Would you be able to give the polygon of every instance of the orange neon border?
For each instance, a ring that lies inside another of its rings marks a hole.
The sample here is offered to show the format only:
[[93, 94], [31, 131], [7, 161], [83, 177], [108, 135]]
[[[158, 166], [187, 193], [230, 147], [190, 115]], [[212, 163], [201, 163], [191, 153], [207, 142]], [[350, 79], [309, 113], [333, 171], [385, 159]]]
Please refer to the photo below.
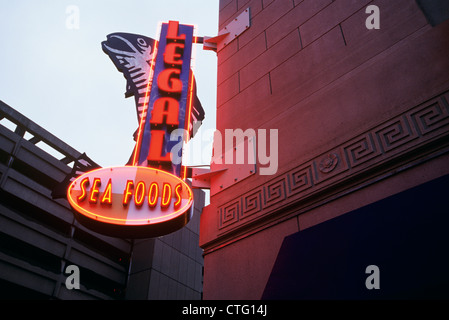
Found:
[[[122, 167], [112, 167], [100, 168], [89, 171], [75, 179], [69, 186], [67, 194], [67, 197], [70, 204], [76, 211], [91, 219], [96, 220], [99, 218], [106, 220], [101, 222], [114, 224], [124, 226], [136, 226], [136, 224], [119, 223], [114, 221], [131, 222], [148, 222], [141, 225], [152, 225], [163, 222], [172, 220], [181, 213], [187, 212], [191, 206], [193, 202], [193, 193], [191, 189], [185, 181], [174, 175], [165, 171], [149, 167], [137, 166], [126, 166]], [[75, 182], [96, 171], [105, 170], [105, 171], [110, 170], [116, 168], [131, 168], [136, 167], [137, 169], [148, 170], [157, 172], [161, 172], [178, 180], [182, 183], [187, 187], [189, 199], [187, 204], [172, 213], [168, 214], [164, 216], [152, 219], [129, 219], [113, 218], [107, 217], [90, 212], [90, 211], [79, 206], [71, 196], [71, 191], [74, 186]]]
[[[148, 79], [147, 86], [145, 94], [144, 103], [144, 107], [142, 111], [142, 116], [140, 120], [136, 145], [132, 163], [134, 166], [138, 166], [138, 158], [140, 154], [140, 150], [142, 141], [142, 132], [148, 115], [149, 101], [150, 98], [149, 95], [152, 87], [155, 67], [155, 61], [157, 56], [159, 41], [155, 39], [155, 47], [153, 51], [153, 55], [150, 66], [150, 73]], [[163, 22], [159, 22], [158, 27], [158, 33], [160, 34], [162, 23]], [[147, 100], [148, 97], [148, 102]]]
[[[190, 130], [189, 130], [192, 107], [193, 101], [193, 82], [194, 74], [193, 70], [194, 64], [192, 61], [195, 61], [196, 49], [195, 50], [193, 39], [196, 38], [195, 34], [197, 29], [197, 25], [193, 25], [194, 31], [192, 42], [191, 57], [191, 61], [189, 69], [190, 74], [189, 77], [188, 100], [186, 108], [187, 115], [186, 119], [185, 128], [187, 128], [187, 133], [184, 139], [186, 144], [187, 144], [190, 138]], [[187, 167], [182, 165], [181, 179], [185, 181], [187, 177]], [[192, 131], [193, 133], [193, 126]], [[183, 154], [184, 157], [184, 151]], [[182, 159], [181, 162], [182, 164]]]

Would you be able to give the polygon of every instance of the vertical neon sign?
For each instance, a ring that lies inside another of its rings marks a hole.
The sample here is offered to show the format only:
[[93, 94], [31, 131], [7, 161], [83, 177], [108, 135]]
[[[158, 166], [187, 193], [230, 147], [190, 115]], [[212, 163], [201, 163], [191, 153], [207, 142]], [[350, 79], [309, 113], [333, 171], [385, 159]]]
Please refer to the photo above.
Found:
[[[170, 140], [170, 134], [176, 129], [189, 130], [189, 118], [191, 99], [190, 87], [192, 83], [190, 65], [194, 27], [190, 25], [181, 25], [176, 21], [170, 21], [162, 24], [160, 38], [157, 49], [157, 54], [154, 63], [154, 69], [152, 85], [149, 97], [147, 112], [139, 130], [138, 144], [136, 148], [135, 161], [134, 165], [151, 167], [164, 170], [179, 177], [182, 175], [181, 163], [173, 163], [172, 159], [181, 155], [172, 155], [171, 151], [175, 145], [182, 142]], [[183, 151], [180, 147], [179, 153]]]

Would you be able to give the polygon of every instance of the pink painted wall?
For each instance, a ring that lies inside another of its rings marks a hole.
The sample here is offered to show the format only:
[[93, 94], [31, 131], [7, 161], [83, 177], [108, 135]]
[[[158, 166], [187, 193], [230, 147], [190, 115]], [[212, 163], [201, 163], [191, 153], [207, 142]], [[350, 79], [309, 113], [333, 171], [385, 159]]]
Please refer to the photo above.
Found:
[[[449, 134], [448, 94], [449, 84], [449, 20], [432, 28], [414, 1], [361, 0], [220, 0], [219, 30], [247, 8], [251, 9], [251, 27], [218, 53], [217, 129], [277, 129], [279, 138], [278, 152], [278, 172], [274, 175], [253, 175], [212, 196], [210, 205], [204, 209], [201, 218], [200, 244], [204, 250], [204, 299], [260, 299], [282, 241], [285, 236], [448, 173], [447, 138]], [[365, 7], [374, 4], [380, 8], [380, 30], [367, 30]], [[327, 170], [322, 166], [326, 161], [331, 162]]]

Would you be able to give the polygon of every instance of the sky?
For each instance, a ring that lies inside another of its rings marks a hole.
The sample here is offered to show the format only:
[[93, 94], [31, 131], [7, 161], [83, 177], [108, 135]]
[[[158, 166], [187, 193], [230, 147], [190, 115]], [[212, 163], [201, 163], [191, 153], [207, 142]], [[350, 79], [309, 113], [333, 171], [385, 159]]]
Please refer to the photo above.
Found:
[[[134, 97], [124, 97], [126, 80], [100, 47], [108, 34], [116, 32], [134, 33], [158, 39], [158, 23], [175, 20], [183, 24], [196, 24], [198, 36], [215, 36], [218, 32], [218, 0], [166, 0], [160, 1], [146, 0], [14, 0], [0, 0], [0, 100], [13, 108], [80, 152], [84, 152], [93, 160], [103, 167], [124, 165], [128, 160], [134, 147], [133, 134], [138, 127]], [[211, 134], [215, 128], [216, 106], [216, 52], [202, 50], [202, 45], [196, 44], [193, 66], [197, 84], [197, 93], [206, 114], [202, 127], [191, 143], [185, 158], [185, 165], [206, 165], [210, 164]]]

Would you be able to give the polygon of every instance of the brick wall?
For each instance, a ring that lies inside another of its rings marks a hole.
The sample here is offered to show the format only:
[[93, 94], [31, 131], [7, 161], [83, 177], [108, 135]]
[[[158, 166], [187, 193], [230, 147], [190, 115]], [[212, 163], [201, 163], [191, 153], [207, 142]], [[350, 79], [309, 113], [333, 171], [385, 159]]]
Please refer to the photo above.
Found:
[[[279, 166], [276, 176], [253, 175], [212, 196], [211, 205], [203, 211], [200, 240], [205, 251], [204, 297], [229, 297], [258, 298], [284, 236], [345, 212], [331, 209], [323, 213], [324, 204], [337, 199], [345, 209], [358, 207], [398, 191], [391, 184], [387, 191], [362, 196], [361, 186], [388, 183], [381, 178], [410, 164], [412, 151], [416, 151], [412, 159], [422, 159], [443, 146], [442, 142], [435, 150], [430, 147], [449, 133], [448, 104], [449, 74], [443, 70], [449, 70], [449, 21], [435, 27], [430, 25], [414, 0], [389, 0], [221, 0], [220, 4], [219, 31], [246, 8], [251, 9], [251, 27], [218, 52], [217, 129], [221, 131], [230, 128], [277, 129], [279, 136]], [[431, 173], [422, 174], [417, 168], [403, 188], [411, 187], [446, 173], [440, 160]], [[368, 15], [364, 11], [369, 4], [380, 8], [380, 30], [369, 30], [364, 26]], [[254, 250], [266, 235], [270, 237], [270, 249], [264, 254]], [[231, 287], [249, 273], [251, 277], [242, 288]], [[231, 260], [225, 277], [213, 270], [219, 264], [226, 269]], [[329, 170], [322, 168], [323, 162], [334, 160]], [[247, 248], [246, 254], [237, 253], [240, 248]], [[222, 286], [221, 293], [213, 291], [218, 285]], [[354, 194], [343, 197], [350, 189]], [[258, 269], [258, 263], [267, 267]], [[422, 130], [424, 124], [430, 131]]]

